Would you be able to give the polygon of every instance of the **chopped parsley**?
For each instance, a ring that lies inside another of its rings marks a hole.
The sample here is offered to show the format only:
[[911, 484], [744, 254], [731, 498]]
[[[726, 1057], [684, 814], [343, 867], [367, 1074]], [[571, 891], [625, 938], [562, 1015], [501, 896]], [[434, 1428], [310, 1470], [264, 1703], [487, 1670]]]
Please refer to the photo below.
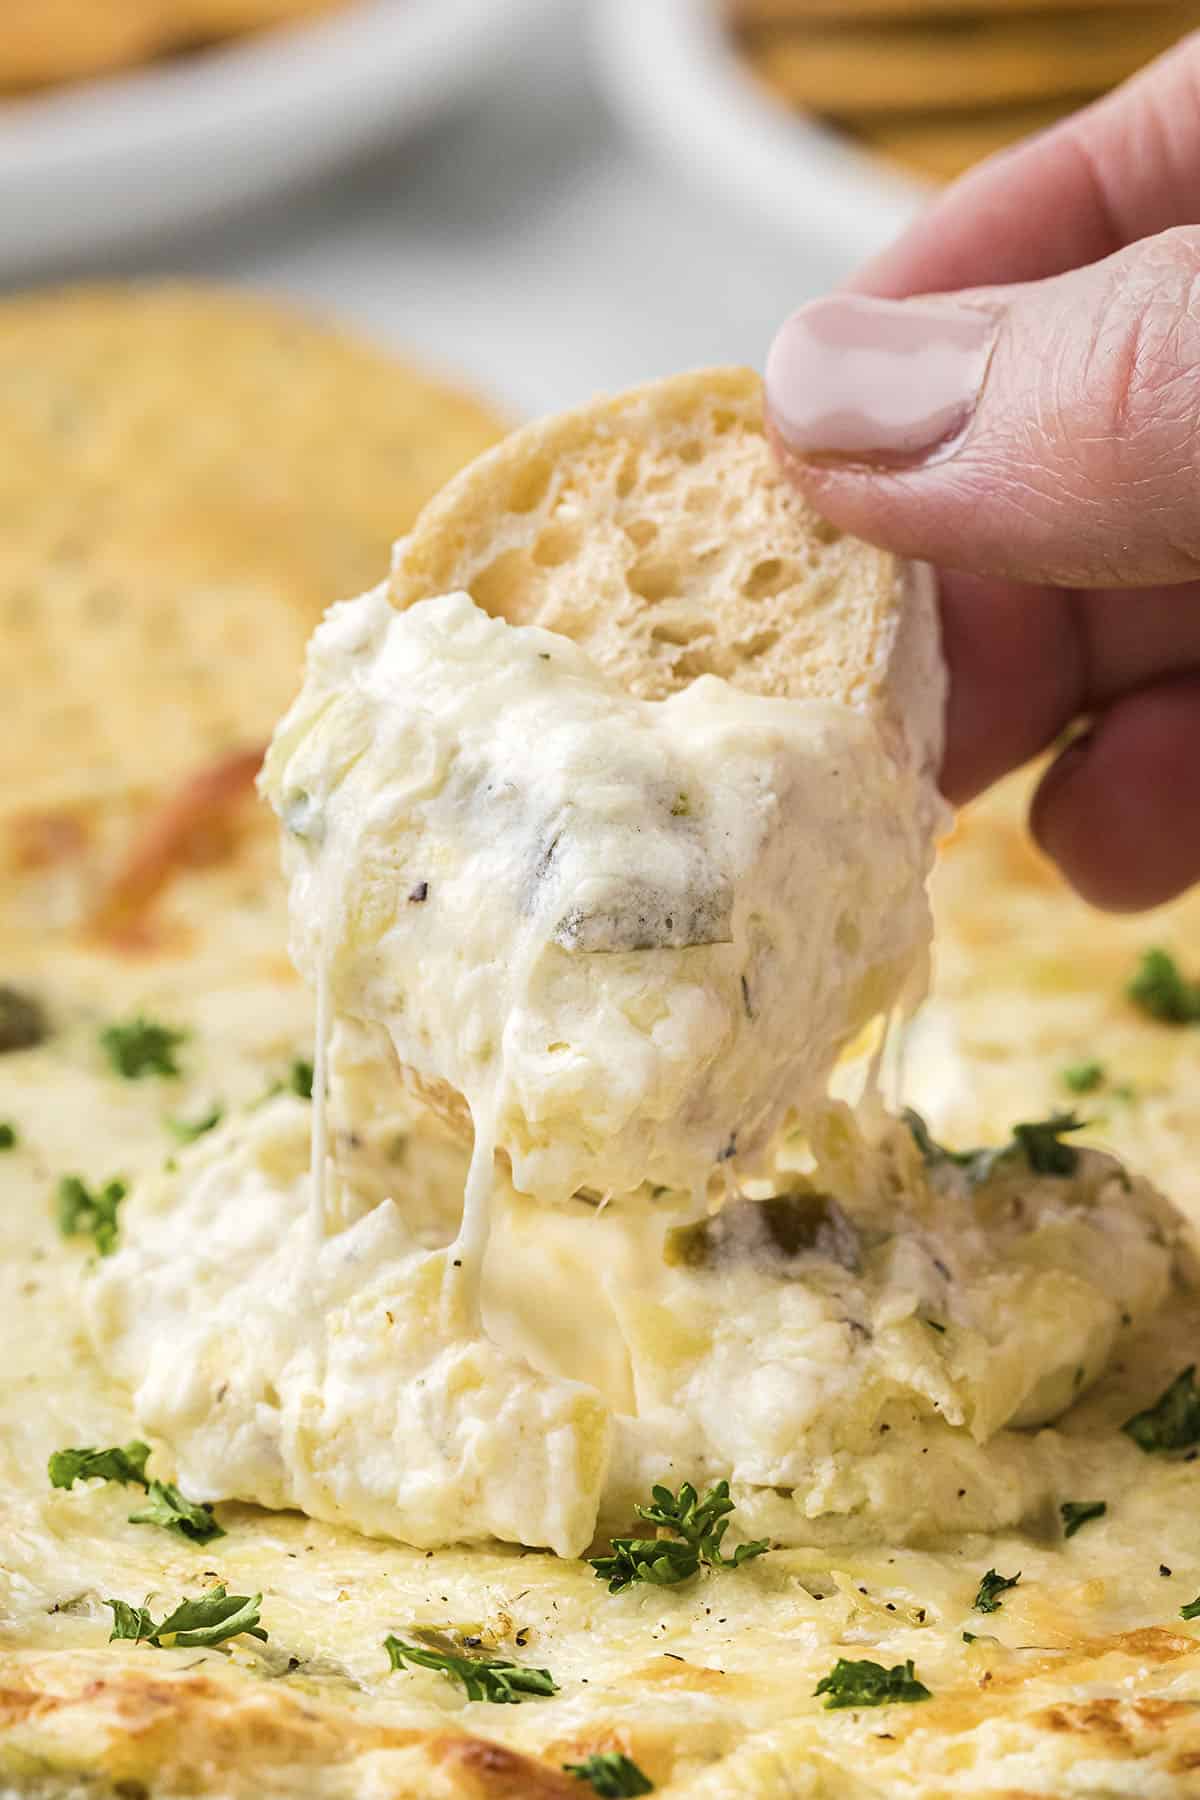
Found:
[[1021, 1571], [1011, 1578], [1002, 1576], [993, 1569], [989, 1569], [980, 1582], [973, 1604], [973, 1609], [981, 1613], [992, 1613], [1000, 1609], [1003, 1603], [999, 1597], [1002, 1593], [1015, 1587], [1021, 1581]]
[[214, 1518], [211, 1509], [207, 1504], [188, 1501], [174, 1484], [151, 1479], [147, 1487], [147, 1502], [144, 1507], [128, 1515], [129, 1522], [153, 1524], [176, 1533], [196, 1544], [206, 1544], [225, 1535], [224, 1529]]
[[1184, 1369], [1169, 1385], [1152, 1405], [1128, 1419], [1120, 1429], [1148, 1453], [1187, 1449], [1200, 1443], [1200, 1393], [1195, 1380], [1196, 1365]]
[[148, 1643], [158, 1648], [211, 1647], [243, 1633], [266, 1642], [268, 1634], [259, 1624], [262, 1595], [244, 1596], [227, 1594], [224, 1584], [218, 1584], [196, 1599], [184, 1599], [156, 1625], [146, 1606], [134, 1607], [119, 1599], [108, 1599], [104, 1602], [113, 1612], [114, 1622], [109, 1641], [126, 1640]]
[[1182, 1606], [1180, 1610], [1180, 1618], [1190, 1621], [1200, 1617], [1200, 1596], [1195, 1600]]
[[286, 1083], [287, 1090], [300, 1098], [311, 1100], [313, 1092], [314, 1066], [312, 1062], [306, 1059], [294, 1059], [290, 1066]]
[[888, 1669], [870, 1660], [852, 1661], [839, 1658], [830, 1673], [820, 1681], [814, 1691], [815, 1696], [825, 1695], [825, 1709], [866, 1707], [897, 1703], [915, 1703], [932, 1697], [929, 1689], [916, 1678], [912, 1659]]
[[1105, 1069], [1103, 1064], [1095, 1060], [1088, 1060], [1064, 1068], [1061, 1074], [1062, 1083], [1072, 1093], [1082, 1095], [1092, 1092], [1103, 1084], [1105, 1077]]
[[1090, 1502], [1066, 1502], [1061, 1504], [1059, 1509], [1063, 1524], [1063, 1533], [1065, 1540], [1073, 1537], [1086, 1523], [1104, 1516], [1107, 1511], [1107, 1503], [1102, 1501]]
[[170, 1132], [182, 1143], [191, 1143], [218, 1125], [224, 1116], [224, 1107], [219, 1103], [214, 1103], [208, 1110], [193, 1120], [176, 1117], [167, 1117], [166, 1124]]
[[147, 1492], [147, 1502], [141, 1509], [128, 1515], [129, 1522], [153, 1524], [173, 1531], [199, 1545], [226, 1535], [207, 1505], [188, 1501], [174, 1484], [146, 1477], [145, 1466], [151, 1449], [144, 1442], [135, 1440], [123, 1446], [100, 1450], [90, 1447], [62, 1449], [51, 1454], [48, 1464], [49, 1479], [53, 1487], [70, 1489], [75, 1481], [95, 1478], [127, 1485], [141, 1485]]
[[18, 1134], [15, 1126], [10, 1122], [0, 1120], [0, 1151], [7, 1151], [13, 1149], [18, 1141]]
[[592, 1790], [604, 1800], [624, 1800], [628, 1797], [644, 1796], [654, 1791], [653, 1785], [634, 1761], [620, 1752], [602, 1752], [591, 1755], [582, 1763], [565, 1763], [562, 1768], [581, 1782], [590, 1784]]
[[735, 1504], [729, 1498], [729, 1481], [721, 1480], [700, 1500], [694, 1487], [685, 1481], [676, 1495], [663, 1485], [652, 1487], [652, 1505], [635, 1507], [640, 1518], [674, 1535], [649, 1538], [612, 1538], [610, 1555], [588, 1559], [598, 1578], [608, 1582], [610, 1592], [616, 1593], [638, 1581], [661, 1586], [675, 1585], [696, 1575], [703, 1565], [715, 1568], [735, 1568], [769, 1550], [767, 1540], [740, 1543], [729, 1557], [720, 1548]]
[[391, 1668], [396, 1671], [408, 1664], [435, 1670], [461, 1683], [469, 1699], [502, 1704], [516, 1704], [529, 1697], [550, 1697], [559, 1690], [549, 1670], [532, 1668], [502, 1658], [466, 1656], [406, 1643], [392, 1634], [383, 1640]]
[[100, 1043], [116, 1072], [125, 1079], [136, 1080], [149, 1076], [168, 1078], [178, 1077], [181, 1073], [174, 1054], [187, 1037], [187, 1032], [148, 1019], [140, 1015], [131, 1020], [107, 1026], [100, 1034]]
[[963, 1169], [972, 1188], [986, 1182], [999, 1166], [1022, 1156], [1034, 1174], [1068, 1176], [1074, 1173], [1078, 1163], [1078, 1150], [1062, 1141], [1063, 1137], [1086, 1128], [1087, 1121], [1079, 1119], [1074, 1112], [1057, 1112], [1046, 1120], [1018, 1123], [1013, 1128], [1012, 1139], [1007, 1145], [953, 1152], [935, 1141], [921, 1116], [912, 1109], [905, 1109], [902, 1116], [926, 1165], [933, 1168], [947, 1163]]
[[39, 1002], [30, 995], [17, 988], [0, 984], [0, 1053], [35, 1047], [45, 1040], [49, 1029], [44, 1012]]
[[93, 1192], [79, 1176], [67, 1175], [60, 1179], [56, 1193], [57, 1217], [60, 1232], [65, 1236], [91, 1235], [99, 1253], [106, 1256], [116, 1248], [118, 1225], [118, 1209], [127, 1192], [126, 1182], [115, 1178]]
[[1200, 1023], [1200, 982], [1185, 979], [1172, 955], [1159, 947], [1144, 951], [1138, 970], [1126, 988], [1127, 997], [1152, 1018], [1173, 1025]]
[[139, 1440], [132, 1440], [124, 1446], [99, 1449], [91, 1447], [65, 1448], [52, 1453], [48, 1461], [48, 1473], [51, 1486], [70, 1490], [75, 1481], [96, 1478], [117, 1483], [146, 1486], [145, 1465], [150, 1453], [149, 1445]]

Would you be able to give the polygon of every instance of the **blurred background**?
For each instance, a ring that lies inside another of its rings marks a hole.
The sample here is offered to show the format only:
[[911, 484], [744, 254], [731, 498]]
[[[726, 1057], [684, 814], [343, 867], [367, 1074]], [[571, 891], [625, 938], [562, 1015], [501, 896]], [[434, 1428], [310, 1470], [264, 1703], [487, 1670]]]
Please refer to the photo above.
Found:
[[1173, 0], [36, 0], [0, 0], [0, 279], [11, 289], [81, 275], [173, 274], [231, 282], [320, 303], [381, 341], [465, 378], [512, 415], [529, 414], [676, 367], [734, 359], [759, 363], [777, 321], [891, 237], [945, 178], [1117, 82], [1200, 20], [1200, 5]]

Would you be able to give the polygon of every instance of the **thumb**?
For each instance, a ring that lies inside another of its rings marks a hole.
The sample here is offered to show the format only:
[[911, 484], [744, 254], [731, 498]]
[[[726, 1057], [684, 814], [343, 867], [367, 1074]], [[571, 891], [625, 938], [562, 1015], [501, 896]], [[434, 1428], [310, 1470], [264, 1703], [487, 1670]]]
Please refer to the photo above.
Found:
[[1037, 283], [894, 301], [839, 294], [804, 307], [787, 321], [771, 346], [766, 373], [767, 408], [774, 442], [790, 477], [834, 524], [896, 551], [979, 574], [1072, 586], [1172, 583], [1200, 575], [1200, 229], [1184, 228], [1150, 238], [1092, 266]]

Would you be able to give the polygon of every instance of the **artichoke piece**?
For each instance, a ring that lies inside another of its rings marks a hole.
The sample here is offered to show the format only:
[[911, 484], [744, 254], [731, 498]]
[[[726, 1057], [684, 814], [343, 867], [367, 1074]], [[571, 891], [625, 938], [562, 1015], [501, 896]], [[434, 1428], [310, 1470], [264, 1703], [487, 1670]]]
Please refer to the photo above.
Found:
[[714, 1216], [671, 1231], [665, 1240], [664, 1257], [669, 1265], [711, 1269], [731, 1260], [753, 1261], [785, 1275], [790, 1264], [810, 1256], [835, 1263], [847, 1271], [857, 1272], [861, 1263], [861, 1243], [857, 1230], [833, 1197], [797, 1183], [792, 1189], [761, 1201], [743, 1200], [729, 1202]]

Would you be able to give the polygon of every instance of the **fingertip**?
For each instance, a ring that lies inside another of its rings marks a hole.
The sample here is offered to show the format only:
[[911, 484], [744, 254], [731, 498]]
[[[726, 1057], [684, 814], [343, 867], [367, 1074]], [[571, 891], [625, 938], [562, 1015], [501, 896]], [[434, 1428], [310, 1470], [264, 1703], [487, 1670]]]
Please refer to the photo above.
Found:
[[1000, 777], [1044, 750], [1079, 712], [1083, 697], [1083, 662], [1075, 614], [1069, 598], [1053, 589], [1020, 586], [947, 572], [941, 576], [941, 615], [943, 650], [949, 673], [945, 753], [941, 781], [942, 791], [954, 804], [964, 803]]
[[1107, 911], [1139, 911], [1166, 902], [1200, 879], [1200, 675], [1192, 674], [1165, 681], [1124, 696], [1097, 718], [1090, 731], [1059, 756], [1042, 778], [1031, 806], [1031, 829], [1036, 840], [1087, 902]]

